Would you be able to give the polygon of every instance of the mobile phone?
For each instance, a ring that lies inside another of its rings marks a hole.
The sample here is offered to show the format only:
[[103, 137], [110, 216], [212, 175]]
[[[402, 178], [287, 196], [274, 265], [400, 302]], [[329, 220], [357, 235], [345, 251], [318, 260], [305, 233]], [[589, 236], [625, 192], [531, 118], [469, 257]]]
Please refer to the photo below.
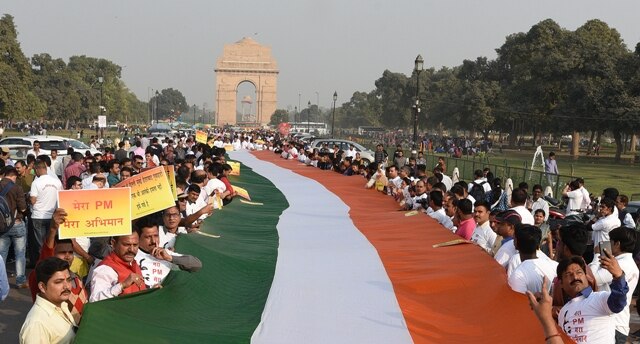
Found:
[[[605, 255], [605, 253], [607, 257], [613, 257], [612, 255], [611, 246], [611, 242], [609, 241], [604, 241], [599, 243], [600, 253], [601, 255]], [[606, 249], [606, 254], [605, 252]]]

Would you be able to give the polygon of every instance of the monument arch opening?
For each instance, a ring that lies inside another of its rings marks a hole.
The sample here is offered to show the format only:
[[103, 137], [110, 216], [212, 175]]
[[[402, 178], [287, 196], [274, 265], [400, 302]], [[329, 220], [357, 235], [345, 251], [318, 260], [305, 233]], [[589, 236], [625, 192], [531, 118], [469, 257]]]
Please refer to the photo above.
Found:
[[[217, 115], [215, 124], [219, 126], [243, 123], [249, 125], [264, 125], [268, 123], [277, 106], [277, 78], [279, 71], [276, 62], [271, 55], [271, 48], [261, 45], [251, 38], [246, 37], [235, 43], [224, 46], [223, 54], [217, 61], [215, 69], [216, 75], [216, 103]], [[253, 86], [253, 94], [241, 94], [248, 84]], [[251, 109], [251, 116], [243, 116], [243, 105], [245, 110]]]

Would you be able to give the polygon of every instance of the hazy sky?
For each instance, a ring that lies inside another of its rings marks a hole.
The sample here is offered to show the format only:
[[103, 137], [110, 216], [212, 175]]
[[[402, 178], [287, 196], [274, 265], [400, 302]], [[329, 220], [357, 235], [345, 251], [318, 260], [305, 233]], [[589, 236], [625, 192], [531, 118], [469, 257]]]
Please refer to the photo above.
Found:
[[236, 42], [244, 36], [251, 36], [260, 43], [270, 46], [280, 69], [278, 84], [278, 108], [298, 106], [298, 94], [302, 93], [302, 105], [310, 101], [315, 105], [318, 91], [321, 107], [330, 107], [334, 90], [338, 92], [338, 104], [346, 102], [355, 91], [370, 91], [385, 69], [409, 74], [418, 53], [424, 57], [426, 67], [454, 66], [478, 56], [495, 57], [495, 50], [510, 33], [526, 31], [540, 20], [551, 18], [564, 27], [573, 30], [593, 18], [601, 19], [618, 30], [629, 47], [633, 49], [640, 38], [640, 0], [597, 1], [531, 0], [408, 1], [370, 0], [223, 1], [111, 0], [105, 1], [83, 0], [46, 1], [2, 0], [0, 14], [7, 13], [14, 15], [23, 51], [29, 57], [42, 51], [67, 60], [70, 55], [84, 55], [107, 58], [124, 67], [123, 80], [141, 99], [146, 100], [150, 88], [159, 89], [172, 87], [180, 90], [190, 104], [207, 104], [207, 108], [215, 109], [215, 80], [214, 65], [225, 44]]

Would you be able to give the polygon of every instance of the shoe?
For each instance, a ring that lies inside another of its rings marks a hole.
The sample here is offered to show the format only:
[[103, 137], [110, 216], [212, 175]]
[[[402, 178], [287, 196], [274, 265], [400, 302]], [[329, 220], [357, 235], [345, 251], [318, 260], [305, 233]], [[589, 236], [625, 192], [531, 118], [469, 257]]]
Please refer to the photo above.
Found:
[[28, 289], [29, 287], [28, 283], [24, 282], [26, 283], [18, 284], [17, 283], [17, 288], [20, 289]]

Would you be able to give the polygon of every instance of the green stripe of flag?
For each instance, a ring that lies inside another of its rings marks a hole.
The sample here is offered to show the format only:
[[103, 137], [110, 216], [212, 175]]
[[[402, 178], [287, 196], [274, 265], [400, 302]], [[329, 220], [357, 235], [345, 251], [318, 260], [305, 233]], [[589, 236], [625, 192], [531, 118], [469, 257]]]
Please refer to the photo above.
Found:
[[241, 176], [231, 176], [231, 182], [248, 190], [253, 200], [265, 205], [251, 205], [242, 203], [237, 199], [220, 211], [216, 211], [202, 226], [203, 232], [222, 236], [218, 239], [195, 234], [180, 237], [175, 251], [197, 256], [203, 263], [203, 269], [196, 273], [172, 272], [165, 281], [163, 289], [140, 295], [88, 304], [76, 339], [76, 343], [223, 343], [249, 343], [252, 334], [259, 322], [273, 280], [277, 256], [278, 238], [276, 227], [279, 217], [288, 206], [285, 196], [268, 180], [255, 173], [248, 167], [242, 165]]

